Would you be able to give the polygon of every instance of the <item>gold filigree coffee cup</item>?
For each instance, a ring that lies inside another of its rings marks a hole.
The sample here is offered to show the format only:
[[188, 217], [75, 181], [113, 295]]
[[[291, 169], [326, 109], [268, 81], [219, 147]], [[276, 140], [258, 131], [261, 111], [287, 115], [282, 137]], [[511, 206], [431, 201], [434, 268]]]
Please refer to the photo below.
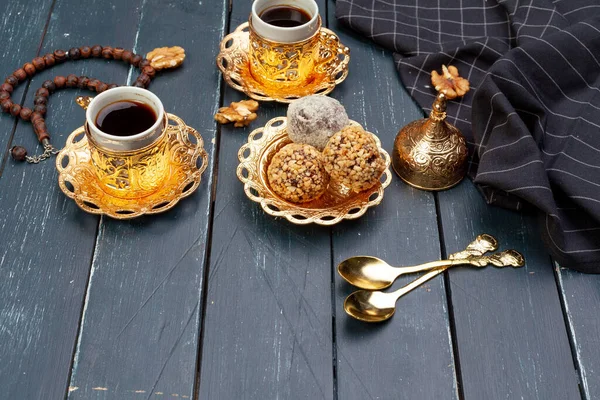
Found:
[[[266, 86], [275, 86], [285, 88], [303, 86], [316, 78], [318, 64], [328, 61], [321, 58], [319, 52], [321, 20], [317, 4], [314, 0], [255, 0], [252, 6], [252, 10], [249, 20], [249, 49], [250, 71], [255, 80]], [[263, 21], [261, 16], [265, 11], [275, 7], [285, 7], [287, 6], [302, 10], [311, 18], [301, 25], [290, 27], [279, 26]]]
[[[86, 113], [85, 133], [89, 144], [91, 160], [95, 172], [103, 191], [113, 196], [128, 199], [142, 198], [155, 192], [161, 187], [169, 172], [169, 145], [166, 134], [168, 122], [167, 117], [160, 99], [151, 92], [145, 89], [134, 87], [119, 87], [105, 91], [92, 99], [87, 106]], [[154, 113], [156, 120], [151, 127], [139, 133], [127, 136], [118, 136], [109, 134], [101, 130], [96, 123], [97, 116], [104, 107], [120, 101], [133, 101], [149, 107]]]

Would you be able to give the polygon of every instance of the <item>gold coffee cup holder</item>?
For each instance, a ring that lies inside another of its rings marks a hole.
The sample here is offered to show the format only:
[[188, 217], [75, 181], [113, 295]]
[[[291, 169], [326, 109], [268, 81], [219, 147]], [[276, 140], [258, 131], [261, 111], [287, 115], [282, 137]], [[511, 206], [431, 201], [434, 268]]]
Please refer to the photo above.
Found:
[[[242, 24], [233, 32], [225, 37], [220, 44], [220, 51], [217, 57], [216, 62], [228, 85], [254, 99], [260, 101], [275, 101], [283, 103], [289, 103], [298, 98], [314, 94], [328, 94], [347, 77], [350, 54], [349, 48], [343, 45], [336, 34], [329, 29], [321, 28], [318, 35], [315, 53], [316, 60], [314, 69], [308, 72], [301, 84], [291, 85], [287, 82], [279, 82], [275, 81], [267, 83], [264, 78], [258, 79], [252, 73], [250, 67], [250, 28], [248, 22]], [[274, 55], [282, 53], [281, 48], [287, 45], [264, 40], [264, 46], [269, 46]], [[281, 74], [280, 69], [276, 73]]]
[[[249, 135], [248, 142], [241, 147], [238, 153], [239, 163], [237, 170], [237, 176], [244, 185], [244, 191], [249, 199], [258, 203], [267, 214], [277, 217], [283, 217], [294, 224], [303, 225], [311, 223], [322, 225], [333, 225], [345, 219], [355, 219], [364, 215], [368, 208], [380, 204], [383, 199], [384, 189], [391, 183], [392, 175], [389, 168], [390, 164], [390, 156], [381, 146], [381, 142], [377, 136], [371, 133], [376, 141], [379, 151], [386, 163], [386, 168], [378, 183], [366, 190], [356, 193], [343, 186], [330, 183], [325, 193], [319, 198], [309, 202], [298, 204], [290, 202], [280, 197], [270, 188], [267, 175], [267, 170], [273, 156], [283, 147], [291, 142], [286, 131], [287, 117], [278, 117], [269, 121], [264, 127], [256, 129]], [[360, 126], [357, 122], [351, 121], [353, 125]]]
[[117, 196], [109, 190], [103, 190], [103, 184], [98, 177], [91, 159], [90, 145], [83, 126], [75, 130], [67, 139], [65, 147], [57, 155], [56, 165], [58, 172], [58, 181], [60, 189], [82, 209], [88, 213], [105, 215], [117, 219], [129, 219], [146, 214], [154, 214], [166, 211], [173, 207], [183, 198], [192, 194], [199, 186], [202, 174], [208, 166], [208, 156], [203, 146], [203, 139], [196, 130], [188, 126], [179, 117], [167, 113], [168, 119], [166, 130], [168, 168], [162, 184], [156, 191], [143, 197], [131, 198]]

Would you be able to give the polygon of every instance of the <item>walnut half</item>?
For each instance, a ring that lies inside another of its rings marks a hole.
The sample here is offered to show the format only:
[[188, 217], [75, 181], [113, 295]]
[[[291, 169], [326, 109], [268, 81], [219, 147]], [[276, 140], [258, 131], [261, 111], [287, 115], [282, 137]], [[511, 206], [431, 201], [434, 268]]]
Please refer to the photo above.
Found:
[[185, 52], [183, 48], [178, 46], [174, 46], [172, 47], [165, 47], [157, 48], [148, 53], [145, 57], [150, 61], [150, 65], [156, 70], [159, 70], [177, 67], [182, 64], [185, 58]]
[[443, 74], [441, 75], [435, 70], [431, 72], [431, 82], [437, 91], [445, 94], [448, 99], [453, 99], [464, 95], [471, 88], [468, 80], [459, 76], [457, 68], [453, 66], [446, 67], [445, 65], [442, 65]]
[[234, 122], [234, 127], [243, 127], [248, 125], [252, 121], [256, 119], [258, 115], [253, 111], [257, 110], [259, 105], [257, 101], [253, 100], [245, 100], [238, 102], [232, 102], [229, 107], [221, 107], [215, 115], [214, 117], [217, 122], [224, 124]]

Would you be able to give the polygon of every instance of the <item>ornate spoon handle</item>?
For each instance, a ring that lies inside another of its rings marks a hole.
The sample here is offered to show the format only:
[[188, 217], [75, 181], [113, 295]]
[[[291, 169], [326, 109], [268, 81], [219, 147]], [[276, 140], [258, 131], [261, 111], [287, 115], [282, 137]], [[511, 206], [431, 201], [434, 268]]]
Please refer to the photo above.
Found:
[[410, 283], [395, 291], [390, 293], [390, 295], [395, 295], [397, 299], [411, 291], [422, 284], [440, 274], [450, 267], [456, 265], [464, 265], [468, 264], [480, 267], [484, 267], [491, 264], [497, 267], [504, 267], [508, 266], [517, 267], [522, 267], [525, 262], [524, 258], [521, 253], [515, 250], [505, 250], [505, 251], [487, 256], [482, 255], [478, 256], [472, 255], [466, 258], [455, 259], [447, 261], [445, 264], [436, 268], [414, 280]]
[[493, 236], [486, 234], [482, 234], [477, 236], [475, 240], [469, 244], [465, 250], [458, 252], [449, 255], [448, 260], [443, 260], [430, 262], [414, 266], [397, 267], [398, 273], [397, 277], [405, 274], [435, 269], [446, 266], [451, 266], [457, 264], [450, 262], [454, 260], [463, 260], [475, 256], [480, 256], [487, 252], [496, 250], [498, 247], [498, 242]]
[[492, 236], [488, 234], [482, 234], [477, 236], [475, 240], [469, 244], [465, 250], [451, 254], [447, 257], [451, 260], [458, 259], [463, 259], [474, 256], [480, 256], [487, 252], [497, 250], [498, 246], [498, 241]]

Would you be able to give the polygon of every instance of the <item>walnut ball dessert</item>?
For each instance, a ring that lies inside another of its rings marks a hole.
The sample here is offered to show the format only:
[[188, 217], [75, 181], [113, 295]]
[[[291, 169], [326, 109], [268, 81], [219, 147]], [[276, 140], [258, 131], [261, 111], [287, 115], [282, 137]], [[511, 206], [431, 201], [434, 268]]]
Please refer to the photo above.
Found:
[[343, 106], [336, 100], [332, 98], [320, 95], [311, 95], [299, 99], [292, 102], [288, 108], [287, 115], [287, 129], [288, 135], [293, 142], [308, 144], [315, 147], [319, 150], [323, 150], [329, 140], [335, 133], [349, 124], [349, 120], [346, 112]]
[[331, 180], [350, 188], [355, 192], [359, 192], [370, 188], [376, 184], [387, 166], [379, 151], [376, 142], [371, 134], [366, 132], [361, 128], [357, 126], [348, 126], [337, 133], [330, 139], [323, 152], [325, 160], [325, 169], [330, 174]]
[[292, 143], [287, 145], [277, 152], [271, 161], [267, 171], [268, 180], [271, 187], [279, 196], [289, 201], [296, 203], [301, 203], [310, 201], [315, 199], [322, 195], [326, 189], [329, 181], [329, 177], [323, 165], [323, 156], [319, 151], [310, 145]]

